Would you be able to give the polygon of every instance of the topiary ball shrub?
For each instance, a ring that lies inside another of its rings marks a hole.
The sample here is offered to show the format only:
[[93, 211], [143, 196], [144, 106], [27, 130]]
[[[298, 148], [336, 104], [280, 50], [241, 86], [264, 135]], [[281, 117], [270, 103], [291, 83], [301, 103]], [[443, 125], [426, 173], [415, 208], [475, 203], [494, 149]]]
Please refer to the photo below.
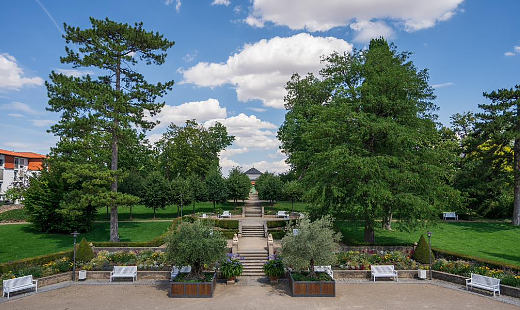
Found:
[[84, 262], [88, 262], [94, 258], [94, 253], [91, 247], [88, 243], [85, 238], [83, 238], [77, 247], [76, 252], [76, 260], [79, 261]]
[[[429, 262], [429, 247], [424, 235], [421, 235], [417, 246], [413, 254], [412, 258], [418, 262], [422, 263], [423, 264], [428, 264]], [[432, 251], [431, 256], [434, 262], [435, 258]]]

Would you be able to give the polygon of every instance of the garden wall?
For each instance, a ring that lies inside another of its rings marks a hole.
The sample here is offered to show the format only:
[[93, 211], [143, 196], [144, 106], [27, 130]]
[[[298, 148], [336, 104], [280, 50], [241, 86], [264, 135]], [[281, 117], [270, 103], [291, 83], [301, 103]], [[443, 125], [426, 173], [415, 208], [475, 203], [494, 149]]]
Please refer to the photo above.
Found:
[[[369, 270], [335, 270], [337, 269], [333, 270], [334, 275], [334, 279], [355, 278], [363, 278], [370, 279], [371, 277], [371, 271]], [[398, 270], [398, 277], [401, 278], [417, 278], [417, 274], [418, 274], [417, 270]]]
[[363, 252], [373, 252], [398, 251], [404, 253], [409, 253], [409, 252], [414, 250], [414, 246], [374, 246], [368, 245], [370, 246], [342, 246], [341, 249], [342, 252], [352, 251]]
[[128, 252], [130, 251], [139, 252], [147, 250], [158, 251], [164, 252], [165, 251], [165, 247], [92, 247], [93, 250], [96, 255], [101, 251], [115, 252], [122, 251]]

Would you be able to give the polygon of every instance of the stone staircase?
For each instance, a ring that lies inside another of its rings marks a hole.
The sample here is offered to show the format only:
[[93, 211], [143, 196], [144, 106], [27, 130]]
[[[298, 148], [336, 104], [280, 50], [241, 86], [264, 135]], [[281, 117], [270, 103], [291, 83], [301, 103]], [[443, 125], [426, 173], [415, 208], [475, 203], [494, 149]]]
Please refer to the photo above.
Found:
[[257, 226], [242, 226], [242, 237], [258, 237], [263, 238], [265, 237], [263, 225], [259, 225]]
[[264, 278], [265, 274], [263, 270], [263, 266], [268, 260], [268, 251], [264, 249], [265, 250], [248, 250], [240, 251], [237, 253], [245, 259], [242, 262], [244, 266], [242, 276], [260, 276]]
[[261, 218], [262, 216], [261, 211], [261, 207], [251, 206], [247, 206], [245, 210], [245, 217], [256, 217]]

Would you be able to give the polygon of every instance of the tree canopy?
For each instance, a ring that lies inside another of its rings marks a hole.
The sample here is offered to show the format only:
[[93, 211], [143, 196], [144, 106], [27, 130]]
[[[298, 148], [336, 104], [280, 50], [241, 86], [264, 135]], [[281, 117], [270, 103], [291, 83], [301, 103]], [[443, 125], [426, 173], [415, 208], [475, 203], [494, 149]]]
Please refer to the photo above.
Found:
[[240, 167], [234, 167], [230, 172], [228, 177], [226, 180], [226, 186], [228, 194], [228, 197], [234, 200], [234, 205], [236, 209], [236, 204], [237, 200], [244, 200], [248, 198], [251, 187], [251, 182], [247, 175], [241, 171]]
[[255, 184], [255, 187], [258, 192], [259, 199], [265, 200], [269, 200], [273, 206], [273, 203], [281, 198], [283, 191], [283, 184], [280, 179], [280, 177], [274, 175], [274, 174], [266, 172], [259, 176]]

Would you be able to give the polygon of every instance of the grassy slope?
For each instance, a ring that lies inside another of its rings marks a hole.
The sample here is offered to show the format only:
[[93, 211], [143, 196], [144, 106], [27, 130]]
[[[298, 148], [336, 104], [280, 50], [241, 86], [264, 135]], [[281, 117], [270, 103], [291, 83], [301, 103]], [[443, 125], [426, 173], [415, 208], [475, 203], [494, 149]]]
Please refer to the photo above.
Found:
[[[71, 235], [63, 234], [44, 234], [37, 231], [33, 228], [31, 224], [18, 224], [14, 225], [0, 225], [0, 263], [30, 257], [52, 253], [65, 250], [72, 249], [73, 239]], [[141, 222], [119, 223], [119, 232], [121, 241], [148, 241], [166, 232], [171, 223], [169, 222]], [[78, 243], [83, 237], [90, 241], [109, 241], [109, 223], [94, 223], [90, 232], [79, 235]]]
[[4, 212], [0, 213], [0, 222], [22, 221], [27, 221], [28, 216], [25, 210], [23, 209], [13, 209], [15, 210], [11, 210]]
[[[385, 231], [381, 229], [376, 229], [376, 243], [382, 245], [412, 244], [418, 241], [422, 233], [426, 236], [426, 231], [432, 231], [432, 246], [438, 248], [449, 251], [483, 258], [499, 262], [503, 262], [520, 266], [520, 228], [504, 223], [468, 222], [459, 223], [443, 222], [435, 226], [409, 233], [396, 230], [392, 231]], [[364, 233], [363, 224], [358, 222], [344, 222], [337, 225], [345, 237], [344, 241], [352, 244], [363, 242]]]

